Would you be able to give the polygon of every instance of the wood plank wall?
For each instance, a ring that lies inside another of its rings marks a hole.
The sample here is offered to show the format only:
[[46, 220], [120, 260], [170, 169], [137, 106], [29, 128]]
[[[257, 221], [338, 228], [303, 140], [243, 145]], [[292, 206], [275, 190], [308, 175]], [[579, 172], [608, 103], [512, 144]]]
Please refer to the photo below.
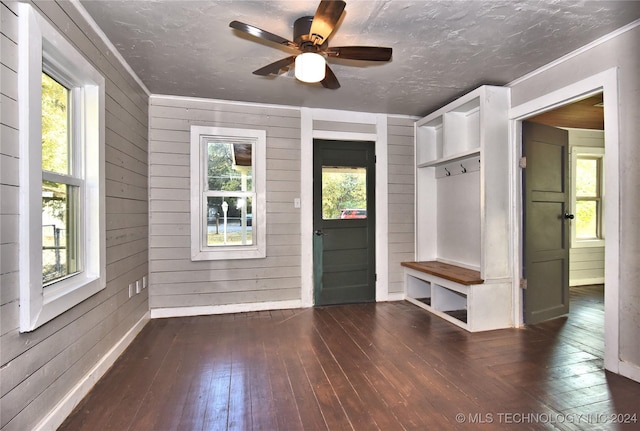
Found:
[[388, 186], [389, 224], [388, 228], [389, 284], [389, 294], [392, 299], [396, 298], [404, 292], [404, 273], [400, 263], [404, 261], [415, 261], [415, 239], [414, 226], [415, 208], [414, 189], [415, 185], [414, 144], [414, 124], [416, 118], [388, 116]]
[[[227, 103], [210, 100], [152, 96], [150, 110], [150, 305], [152, 310], [191, 307], [209, 307], [300, 300], [301, 293], [300, 261], [300, 209], [294, 208], [294, 199], [300, 197], [300, 110], [295, 108]], [[266, 259], [257, 259], [192, 262], [190, 258], [190, 125], [259, 129], [266, 129], [267, 161], [266, 180], [267, 242]]]
[[[230, 103], [211, 100], [152, 96], [150, 110], [150, 308], [163, 310], [164, 315], [171, 314], [167, 309], [183, 309], [172, 315], [191, 314], [185, 307], [210, 307], [269, 302], [301, 300], [300, 261], [301, 257], [300, 210], [293, 207], [293, 200], [300, 196], [300, 111], [296, 108]], [[189, 145], [191, 125], [267, 129], [267, 259], [192, 262], [190, 258]], [[414, 212], [413, 207], [414, 180], [413, 169], [413, 118], [390, 116], [388, 125], [390, 209], [389, 232], [389, 293], [399, 296], [403, 291], [403, 277], [400, 262], [413, 259], [414, 252], [413, 225]]]
[[107, 288], [32, 333], [19, 334], [19, 267], [18, 250], [19, 192], [18, 65], [18, 2], [0, 2], [1, 34], [1, 147], [0, 151], [1, 223], [0, 314], [1, 318], [0, 389], [2, 411], [0, 425], [1, 431], [33, 429], [60, 401], [148, 311], [147, 290], [129, 299], [128, 284], [148, 274], [148, 202], [147, 198], [148, 96], [118, 61], [73, 5], [68, 2], [34, 1], [35, 8], [52, 22], [106, 78], [106, 204]]

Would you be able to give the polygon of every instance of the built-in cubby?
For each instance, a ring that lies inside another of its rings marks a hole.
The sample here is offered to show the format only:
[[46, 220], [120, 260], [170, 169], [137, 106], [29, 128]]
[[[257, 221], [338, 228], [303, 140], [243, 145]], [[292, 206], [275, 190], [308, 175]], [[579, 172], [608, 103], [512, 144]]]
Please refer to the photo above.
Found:
[[444, 112], [434, 118], [416, 123], [416, 150], [418, 167], [436, 166], [474, 155], [480, 154], [480, 98], [476, 97], [450, 111]]
[[440, 280], [438, 274], [426, 274], [419, 269], [406, 268], [406, 297], [427, 309], [471, 331], [491, 329], [512, 326], [512, 276], [509, 248], [511, 232], [509, 214], [509, 134], [508, 129], [509, 89], [505, 87], [482, 86], [415, 122], [416, 189], [415, 198], [416, 262], [437, 262], [476, 272], [481, 283], [465, 284], [450, 280]]

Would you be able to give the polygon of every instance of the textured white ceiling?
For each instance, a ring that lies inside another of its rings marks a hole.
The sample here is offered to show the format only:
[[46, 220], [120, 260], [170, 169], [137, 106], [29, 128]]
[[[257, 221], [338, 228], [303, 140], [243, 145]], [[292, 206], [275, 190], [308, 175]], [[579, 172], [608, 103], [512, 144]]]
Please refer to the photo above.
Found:
[[235, 31], [227, 25], [233, 20], [239, 20], [292, 40], [292, 23], [299, 17], [314, 14], [319, 1], [274, 0], [270, 1], [182, 1], [151, 0], [144, 1], [80, 0], [82, 4], [152, 93], [311, 107], [400, 114], [422, 115], [482, 84], [504, 85], [606, 34], [640, 18], [640, 1], [576, 1], [572, 0], [510, 1], [456, 1], [348, 0], [343, 17], [330, 41], [330, 46], [367, 45], [393, 47], [392, 62], [378, 63], [330, 59], [330, 65], [343, 87], [336, 90], [325, 89], [319, 84], [304, 84], [289, 76], [263, 77], [253, 75], [252, 71], [296, 52]]

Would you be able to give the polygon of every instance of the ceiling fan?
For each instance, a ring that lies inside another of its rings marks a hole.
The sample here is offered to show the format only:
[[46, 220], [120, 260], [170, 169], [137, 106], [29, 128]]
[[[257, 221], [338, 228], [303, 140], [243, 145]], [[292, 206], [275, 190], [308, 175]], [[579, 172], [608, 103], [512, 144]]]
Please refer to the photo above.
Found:
[[254, 71], [254, 74], [264, 76], [278, 73], [295, 62], [295, 74], [297, 79], [306, 82], [321, 82], [324, 88], [335, 89], [340, 87], [338, 80], [326, 62], [326, 58], [339, 58], [352, 60], [375, 61], [390, 61], [392, 54], [392, 48], [384, 47], [361, 46], [329, 47], [328, 40], [341, 16], [346, 5], [345, 1], [339, 0], [322, 0], [317, 9], [314, 16], [301, 17], [295, 21], [293, 31], [293, 41], [284, 38], [251, 25], [237, 21], [233, 21], [229, 24], [232, 28], [262, 39], [297, 50], [299, 54], [293, 55], [270, 64]]

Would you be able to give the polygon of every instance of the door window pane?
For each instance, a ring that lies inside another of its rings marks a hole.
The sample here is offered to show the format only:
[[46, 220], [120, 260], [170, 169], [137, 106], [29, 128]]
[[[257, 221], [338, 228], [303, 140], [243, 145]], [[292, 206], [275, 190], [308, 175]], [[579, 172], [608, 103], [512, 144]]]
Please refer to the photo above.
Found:
[[45, 73], [42, 73], [42, 169], [46, 171], [62, 174], [70, 174], [70, 166], [69, 162], [70, 158], [69, 107], [69, 97], [70, 91]]
[[322, 217], [324, 220], [339, 219], [362, 219], [367, 218], [367, 195], [366, 184], [367, 170], [363, 167], [351, 167], [323, 166], [322, 171]]

